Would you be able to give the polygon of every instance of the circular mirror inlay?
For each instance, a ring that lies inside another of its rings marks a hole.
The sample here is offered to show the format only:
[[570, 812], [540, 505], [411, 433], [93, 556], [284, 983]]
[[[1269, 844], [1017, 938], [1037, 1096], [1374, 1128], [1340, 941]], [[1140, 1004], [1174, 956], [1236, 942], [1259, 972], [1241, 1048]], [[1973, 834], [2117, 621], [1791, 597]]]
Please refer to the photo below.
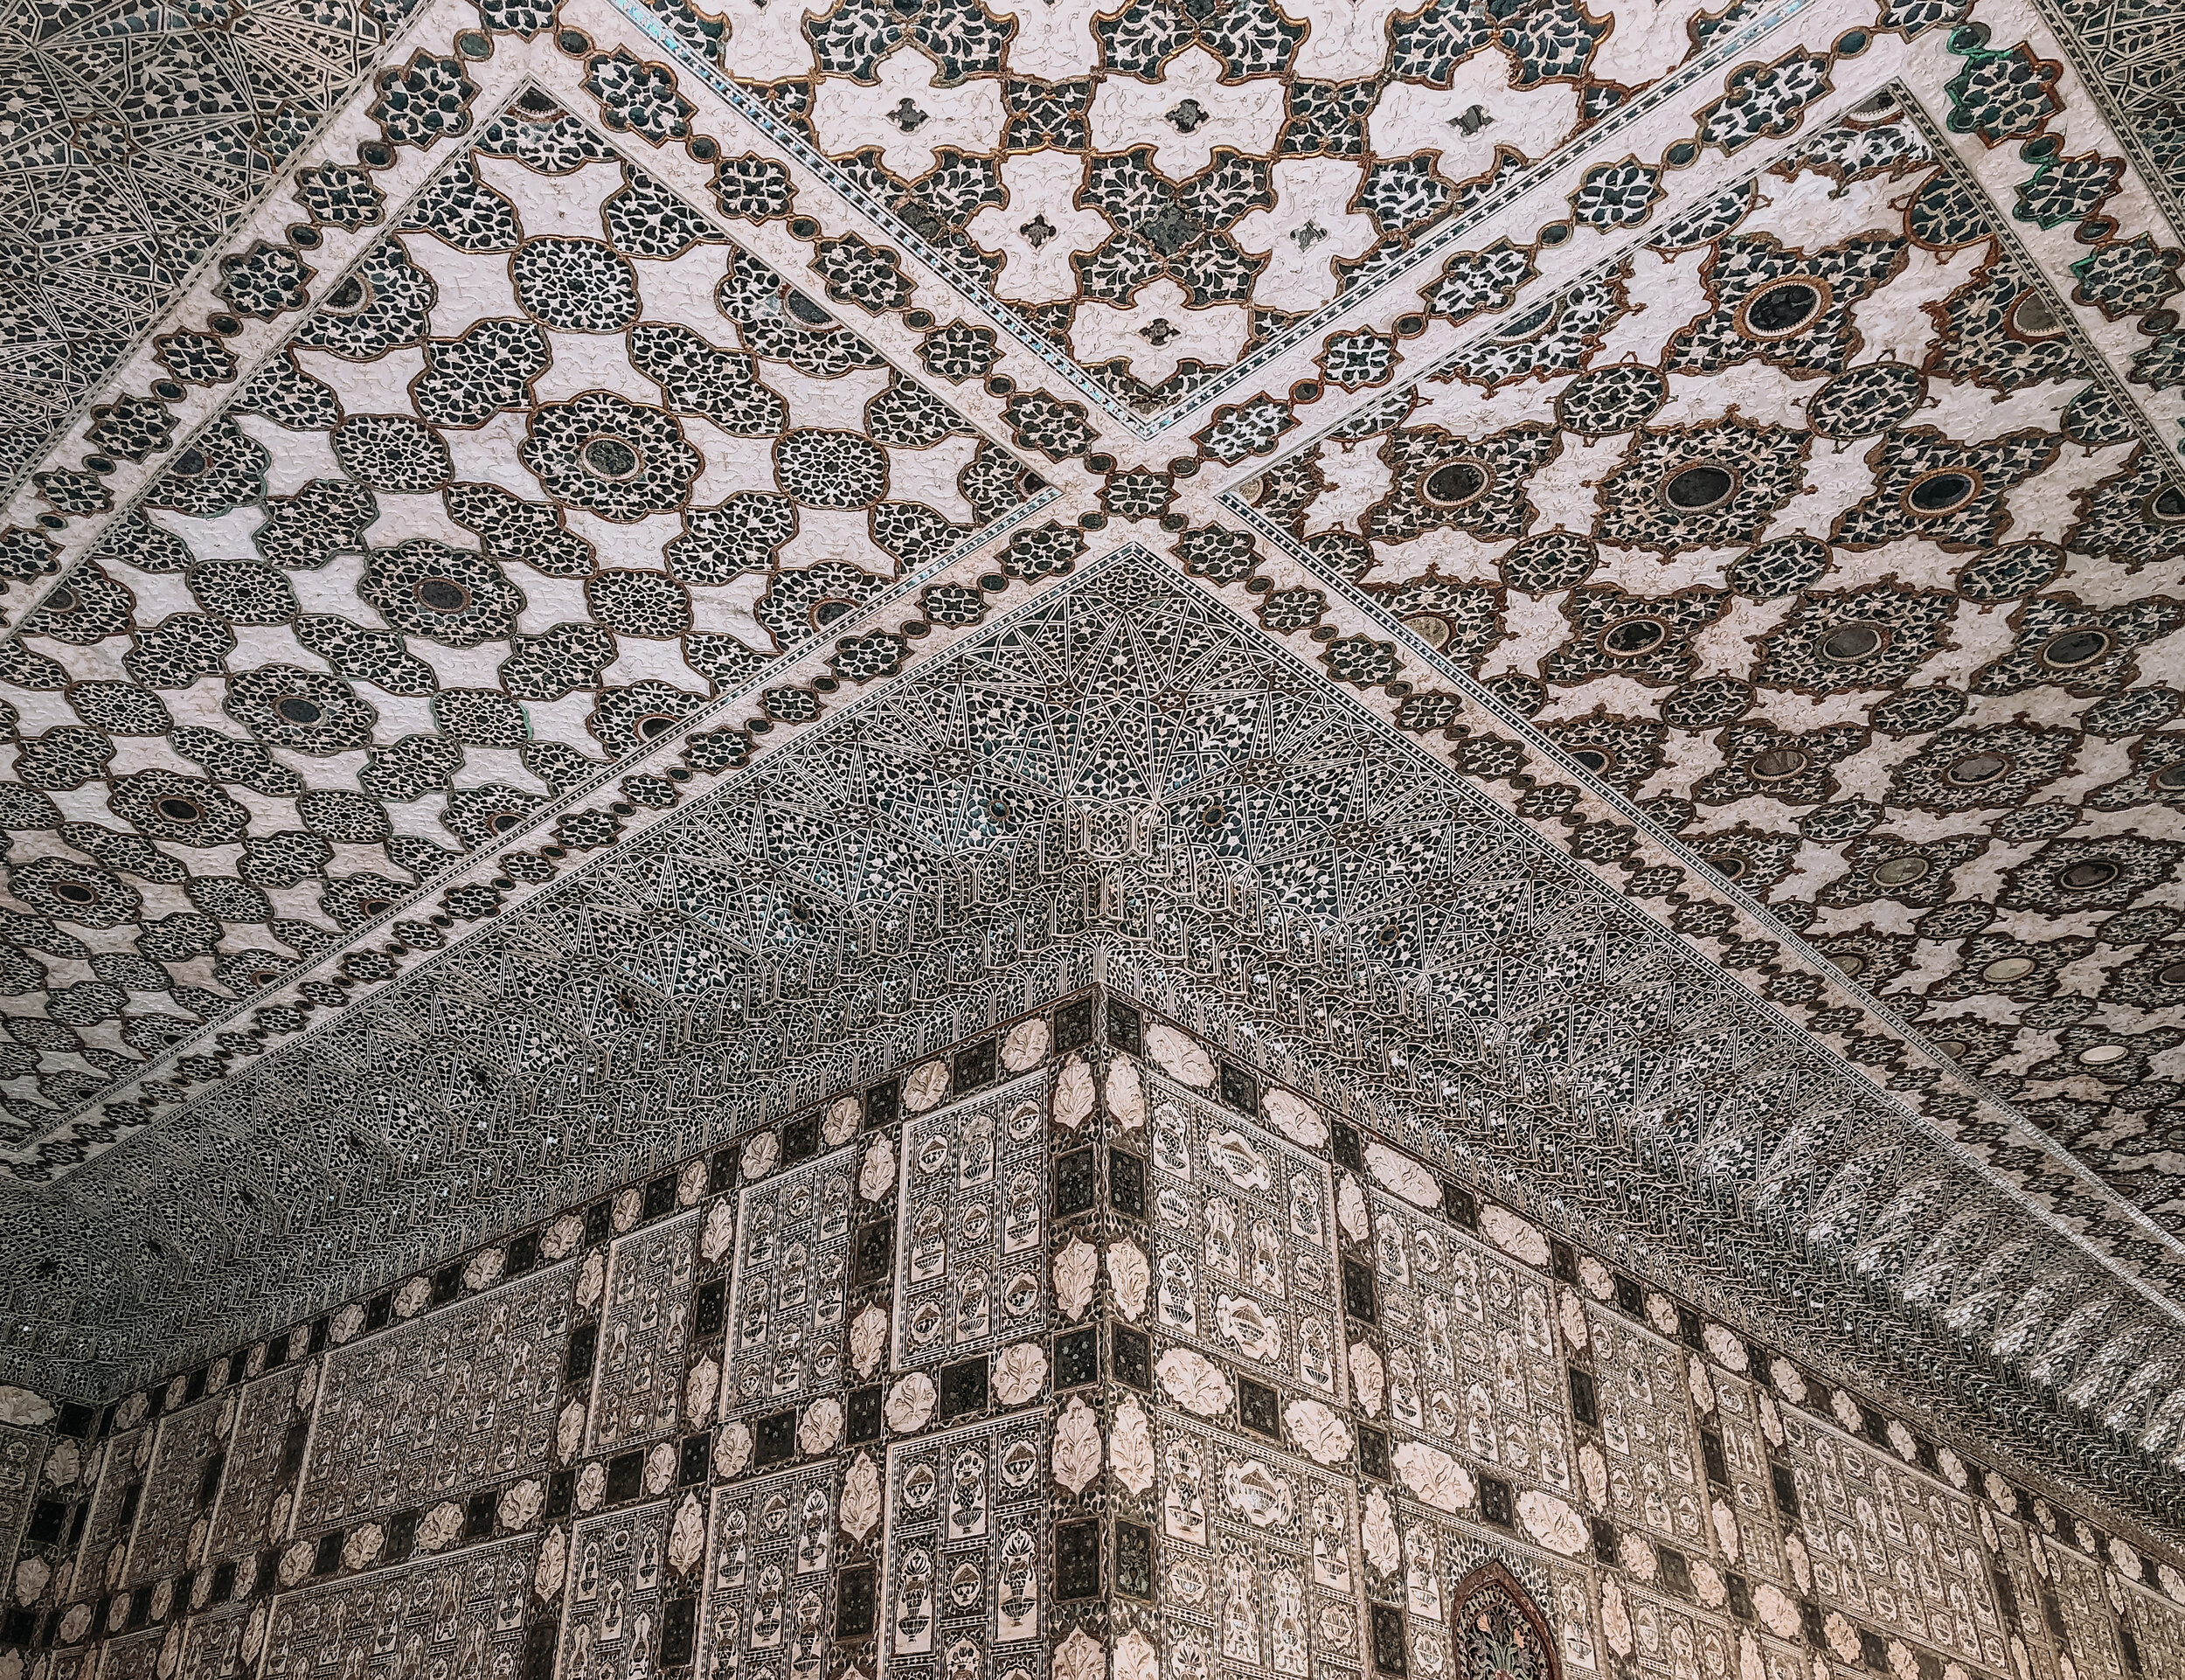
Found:
[[586, 471], [596, 477], [611, 481], [625, 480], [635, 476], [642, 465], [642, 458], [636, 449], [622, 439], [608, 436], [593, 438], [582, 448], [580, 458]]
[[1479, 498], [1487, 490], [1490, 479], [1488, 469], [1474, 461], [1460, 459], [1444, 463], [1429, 473], [1422, 482], [1421, 489], [1425, 501], [1441, 507], [1462, 506]]
[[1884, 632], [1876, 626], [1866, 624], [1844, 625], [1830, 633], [1821, 643], [1820, 651], [1825, 658], [1835, 663], [1849, 663], [1867, 658], [1882, 649], [1885, 642]]
[[2057, 878], [2061, 886], [2072, 891], [2091, 891], [2108, 885], [2116, 879], [2121, 871], [2119, 864], [2111, 858], [2096, 857], [2076, 862], [2061, 871]]
[[1978, 495], [1980, 488], [1980, 479], [1971, 473], [1953, 469], [1926, 474], [1914, 482], [1904, 493], [1904, 503], [1910, 510], [1923, 515], [1942, 515], [1963, 507]]
[[2009, 311], [2008, 323], [2013, 332], [2024, 338], [2040, 339], [2056, 337], [2064, 331], [2064, 326], [2047, 301], [2036, 291], [2029, 288], [2020, 295]]
[[2077, 1059], [2082, 1064], [2091, 1066], [2106, 1066], [2126, 1059], [2130, 1053], [2128, 1046], [2113, 1042], [2092, 1045], [2079, 1052]]
[[2114, 640], [2107, 632], [2097, 628], [2081, 628], [2062, 632], [2042, 644], [2038, 656], [2043, 663], [2055, 669], [2073, 670], [2098, 663], [2110, 652]]
[[283, 696], [274, 703], [274, 711], [283, 721], [302, 725], [316, 725], [324, 715], [323, 708], [316, 702], [301, 696]]
[[1641, 656], [1660, 648], [1668, 638], [1668, 627], [1661, 621], [1650, 618], [1636, 618], [1616, 623], [1599, 634], [1599, 645], [1604, 652], [1613, 656], [1627, 658]]
[[2008, 772], [2011, 764], [2008, 759], [1991, 753], [1973, 753], [1960, 759], [1950, 765], [1945, 774], [1946, 781], [1960, 786], [1978, 786], [1994, 781]]
[[1812, 763], [1811, 755], [1800, 748], [1777, 747], [1759, 754], [1748, 764], [1748, 770], [1756, 780], [1770, 782], [1787, 780], [1805, 771]]
[[1888, 859], [1875, 869], [1872, 878], [1879, 885], [1893, 887], [1913, 884], [1924, 879], [1932, 872], [1932, 864], [1926, 857], [1917, 856], [1904, 856]]
[[372, 293], [370, 285], [361, 275], [353, 274], [343, 281], [325, 300], [322, 306], [325, 311], [336, 314], [349, 315], [359, 312], [371, 302]]
[[439, 577], [427, 577], [420, 580], [414, 587], [413, 596], [418, 602], [432, 611], [448, 614], [460, 613], [468, 607], [471, 600], [470, 591], [454, 580]]
[[1761, 338], [1779, 338], [1793, 335], [1808, 325], [1825, 306], [1828, 297], [1821, 284], [1809, 279], [1786, 279], [1770, 282], [1751, 294], [1738, 311], [1738, 326], [1750, 336]]
[[1722, 505], [1732, 496], [1738, 487], [1737, 476], [1724, 468], [1710, 465], [1694, 465], [1680, 470], [1667, 482], [1662, 494], [1670, 507], [1683, 512], [1703, 511]]
[[2034, 972], [2036, 965], [2032, 958], [2022, 956], [2008, 956], [1990, 962], [1981, 971], [1982, 978], [1993, 982], [2006, 983], [2021, 979]]

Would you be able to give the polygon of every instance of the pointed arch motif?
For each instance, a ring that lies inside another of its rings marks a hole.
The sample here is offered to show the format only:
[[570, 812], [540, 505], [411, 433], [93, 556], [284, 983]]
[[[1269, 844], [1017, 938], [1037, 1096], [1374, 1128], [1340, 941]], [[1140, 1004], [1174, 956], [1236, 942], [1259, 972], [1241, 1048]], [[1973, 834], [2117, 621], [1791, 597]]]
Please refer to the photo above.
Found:
[[1452, 1596], [1456, 1609], [1451, 1624], [1457, 1648], [1457, 1680], [1564, 1680], [1562, 1664], [1545, 1616], [1527, 1591], [1502, 1563], [1489, 1559], [1470, 1571], [1457, 1583]]

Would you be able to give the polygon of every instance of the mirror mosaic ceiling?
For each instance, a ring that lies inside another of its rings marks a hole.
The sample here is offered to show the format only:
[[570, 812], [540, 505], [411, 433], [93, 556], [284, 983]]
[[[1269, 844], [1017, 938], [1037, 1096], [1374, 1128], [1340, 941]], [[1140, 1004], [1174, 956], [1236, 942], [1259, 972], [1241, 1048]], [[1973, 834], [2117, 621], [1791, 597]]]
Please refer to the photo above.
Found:
[[11, 1377], [87, 1395], [419, 1265], [603, 1182], [629, 1149], [703, 1142], [695, 1066], [740, 1067], [752, 1114], [877, 1042], [1063, 979], [1039, 963], [1131, 962], [1460, 1142], [1464, 1093], [1612, 1129], [1661, 1173], [1662, 1227], [1734, 1229], [1757, 1276], [1870, 1279], [1904, 1332], [1987, 1363], [2123, 1466], [2185, 1459], [2185, 462], [2178, 24], [2154, 6], [1831, 0], [1766, 5], [1153, 3], [485, 4], [25, 8], [0, 18], [9, 248], [4, 824], [0, 1074]]

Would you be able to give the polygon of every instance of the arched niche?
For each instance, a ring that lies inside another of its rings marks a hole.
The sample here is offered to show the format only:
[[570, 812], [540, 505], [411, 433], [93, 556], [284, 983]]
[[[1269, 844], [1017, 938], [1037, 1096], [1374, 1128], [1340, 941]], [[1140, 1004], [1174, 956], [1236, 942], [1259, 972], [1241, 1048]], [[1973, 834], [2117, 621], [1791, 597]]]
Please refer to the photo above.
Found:
[[1504, 1565], [1490, 1559], [1470, 1571], [1458, 1582], [1451, 1595], [1455, 1607], [1450, 1626], [1456, 1648], [1454, 1680], [1564, 1680], [1561, 1663], [1547, 1621], [1530, 1594]]

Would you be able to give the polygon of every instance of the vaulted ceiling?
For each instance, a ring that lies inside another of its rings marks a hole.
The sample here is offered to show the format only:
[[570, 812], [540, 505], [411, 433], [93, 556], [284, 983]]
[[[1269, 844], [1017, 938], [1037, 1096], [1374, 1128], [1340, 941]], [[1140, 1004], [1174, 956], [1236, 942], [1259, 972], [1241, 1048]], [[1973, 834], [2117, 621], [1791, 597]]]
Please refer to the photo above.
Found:
[[9, 1375], [87, 1393], [468, 1239], [857, 1064], [1112, 962], [1283, 1057], [1308, 1059], [1483, 1170], [1521, 1128], [1531, 1175], [1657, 1257], [1735, 1249], [1710, 1285], [1733, 1303], [1868, 1280], [1912, 1348], [1954, 1349], [2121, 1467], [2185, 1463], [2185, 682], [2182, 26], [2155, 8], [1898, 0], [1649, 10], [1533, 4], [915, 4], [438, 3], [357, 10], [323, 6], [24, 8], [0, 17], [9, 248], [6, 608], [0, 1072]]

